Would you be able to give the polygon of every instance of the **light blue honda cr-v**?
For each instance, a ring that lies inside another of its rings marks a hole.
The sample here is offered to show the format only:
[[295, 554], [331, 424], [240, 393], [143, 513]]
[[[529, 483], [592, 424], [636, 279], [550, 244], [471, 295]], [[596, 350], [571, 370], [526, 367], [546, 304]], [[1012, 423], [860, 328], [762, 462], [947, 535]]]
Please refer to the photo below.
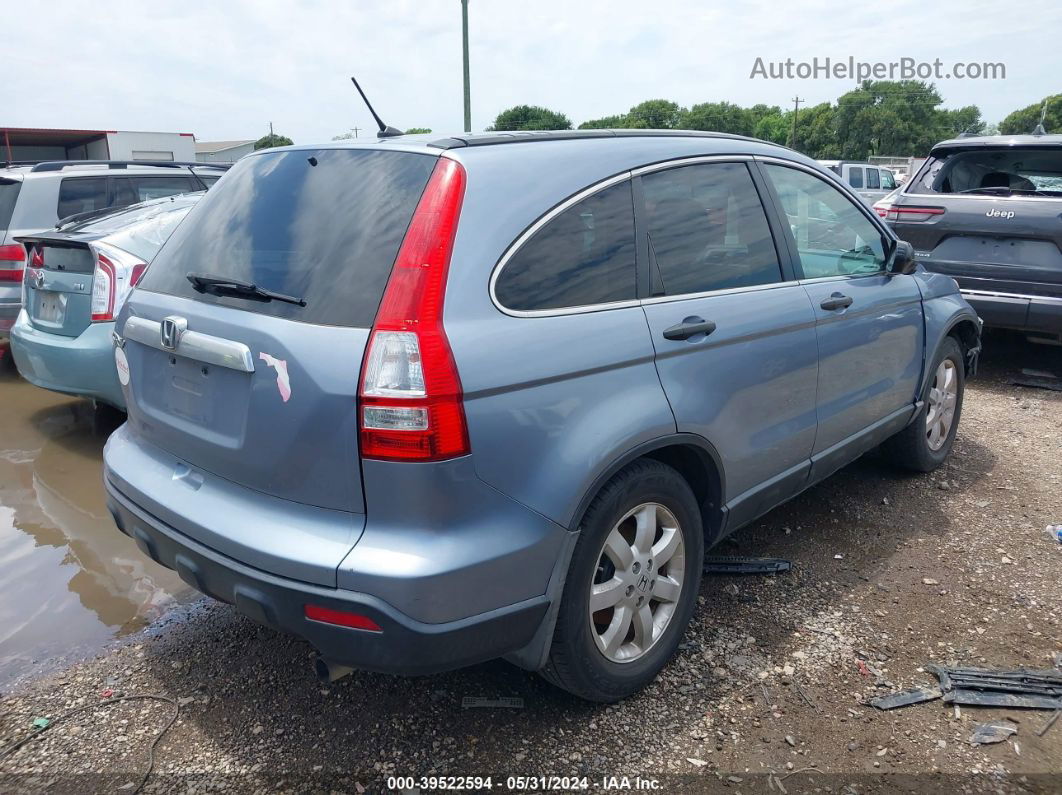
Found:
[[278, 149], [246, 157], [196, 206], [161, 251], [117, 320], [116, 358], [126, 373], [129, 418], [106, 445], [104, 478], [115, 522], [152, 558], [178, 571], [188, 583], [261, 622], [301, 635], [320, 651], [319, 670], [333, 677], [352, 667], [416, 675], [504, 657], [585, 698], [613, 702], [647, 684], [673, 654], [695, 607], [705, 548], [880, 444], [903, 466], [928, 472], [949, 455], [958, 425], [965, 381], [980, 352], [979, 321], [949, 278], [918, 269], [910, 251], [850, 189], [807, 157], [763, 142], [717, 134], [597, 131], [459, 136], [438, 140], [399, 138]]

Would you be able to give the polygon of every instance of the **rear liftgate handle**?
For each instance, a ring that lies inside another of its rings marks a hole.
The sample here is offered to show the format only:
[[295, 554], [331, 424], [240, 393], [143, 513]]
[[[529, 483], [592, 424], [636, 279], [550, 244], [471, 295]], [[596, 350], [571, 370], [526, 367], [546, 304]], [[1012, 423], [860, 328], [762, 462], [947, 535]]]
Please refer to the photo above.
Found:
[[825, 299], [820, 303], [820, 307], [825, 310], [834, 310], [846, 308], [853, 303], [853, 299], [838, 292], [834, 292], [831, 296]]
[[687, 340], [697, 335], [707, 335], [712, 333], [716, 328], [715, 322], [711, 321], [707, 321], [700, 317], [696, 316], [692, 316], [686, 318], [680, 323], [663, 330], [663, 338], [670, 340]]

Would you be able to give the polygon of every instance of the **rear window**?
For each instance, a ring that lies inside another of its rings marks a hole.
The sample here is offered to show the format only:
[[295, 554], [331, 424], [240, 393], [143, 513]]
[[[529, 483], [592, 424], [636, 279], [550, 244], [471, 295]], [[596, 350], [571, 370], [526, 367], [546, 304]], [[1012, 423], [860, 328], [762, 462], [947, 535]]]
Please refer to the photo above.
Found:
[[863, 188], [863, 167], [850, 167], [848, 180], [850, 185], [854, 188]]
[[0, 239], [2, 239], [2, 232], [8, 228], [22, 183], [17, 180], [4, 180], [0, 179]]
[[[324, 149], [284, 151], [246, 157], [231, 169], [224, 181], [208, 192], [160, 251], [139, 286], [144, 289], [283, 318], [318, 324], [370, 327], [404, 234], [437, 159], [430, 155], [372, 150]], [[305, 307], [278, 301], [265, 302], [195, 290], [186, 278], [189, 272], [253, 283], [261, 288], [305, 299]]]
[[981, 149], [939, 154], [927, 161], [906, 192], [915, 194], [1032, 195], [1062, 197], [1062, 147], [1041, 148], [1017, 147], [988, 147]]

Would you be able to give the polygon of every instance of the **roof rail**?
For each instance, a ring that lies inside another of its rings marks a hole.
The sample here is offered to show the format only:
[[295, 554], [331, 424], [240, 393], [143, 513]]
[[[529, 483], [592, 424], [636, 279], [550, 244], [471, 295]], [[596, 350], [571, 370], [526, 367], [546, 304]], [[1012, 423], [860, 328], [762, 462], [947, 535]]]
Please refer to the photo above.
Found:
[[214, 163], [179, 161], [122, 160], [59, 160], [38, 162], [31, 168], [31, 173], [60, 171], [67, 167], [74, 167], [88, 165], [106, 166], [112, 169], [124, 169], [130, 166], [139, 167], [146, 166], [168, 168], [189, 168], [196, 167], [211, 168], [227, 170], [232, 164], [224, 163]]
[[719, 132], [663, 129], [594, 129], [590, 130], [529, 131], [511, 131], [456, 135], [438, 139], [427, 144], [432, 147], [442, 149], [540, 141], [636, 137], [693, 137], [734, 139], [764, 143], [771, 143], [744, 136]]

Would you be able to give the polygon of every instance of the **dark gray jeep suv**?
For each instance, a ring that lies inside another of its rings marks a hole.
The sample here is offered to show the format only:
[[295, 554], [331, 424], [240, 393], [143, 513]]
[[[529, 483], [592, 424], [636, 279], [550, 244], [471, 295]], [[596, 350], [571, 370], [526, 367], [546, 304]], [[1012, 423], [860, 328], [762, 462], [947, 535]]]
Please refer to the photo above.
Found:
[[1025, 331], [1032, 335], [1062, 341], [1062, 135], [964, 137], [937, 144], [916, 176], [894, 198], [892, 205], [884, 210], [886, 219], [900, 237], [914, 245], [916, 257], [930, 270], [953, 276], [986, 325]]
[[593, 131], [557, 134], [462, 136], [434, 141], [399, 138], [270, 150], [245, 157], [196, 205], [153, 262], [116, 321], [118, 359], [129, 420], [108, 439], [104, 479], [116, 523], [152, 558], [177, 570], [187, 582], [262, 622], [301, 635], [321, 650], [320, 669], [331, 677], [350, 666], [420, 675], [503, 656], [589, 699], [616, 701], [650, 681], [673, 654], [697, 603], [704, 549], [881, 443], [905, 466], [928, 472], [948, 457], [961, 415], [964, 380], [980, 349], [977, 319], [951, 279], [917, 268], [910, 251], [848, 186], [805, 156], [763, 142], [714, 134]]

